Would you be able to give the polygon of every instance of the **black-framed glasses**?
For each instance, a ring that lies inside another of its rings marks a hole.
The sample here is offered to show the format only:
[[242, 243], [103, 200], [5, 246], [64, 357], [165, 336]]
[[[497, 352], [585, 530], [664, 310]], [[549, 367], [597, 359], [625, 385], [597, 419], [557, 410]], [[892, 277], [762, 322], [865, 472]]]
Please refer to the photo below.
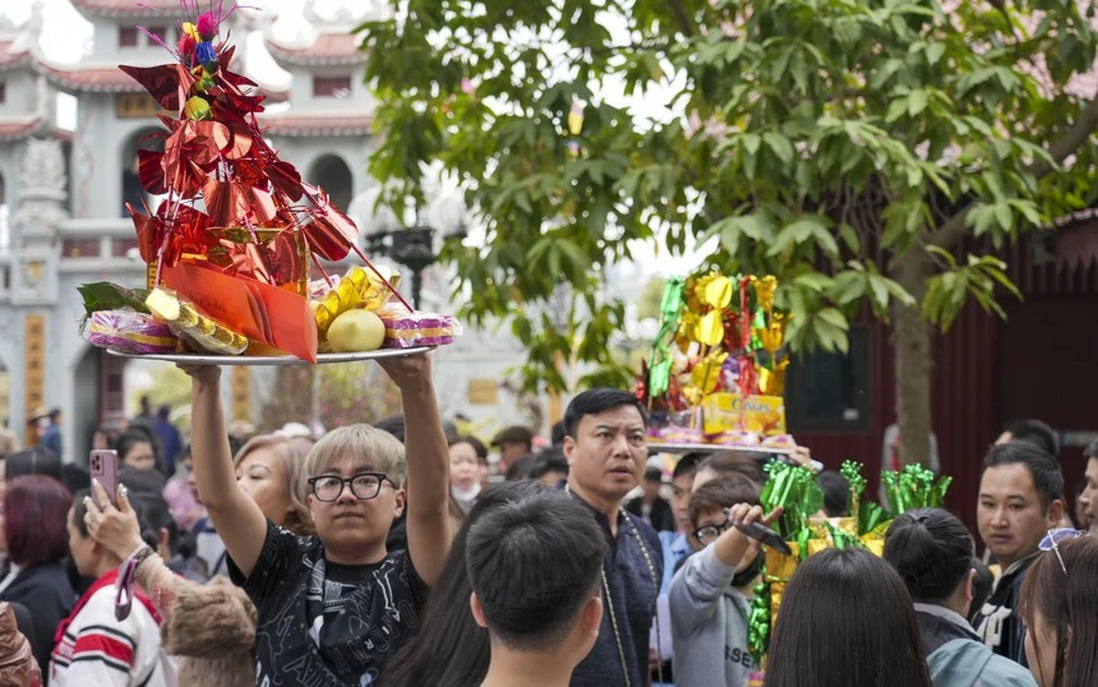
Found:
[[701, 544], [706, 545], [713, 541], [732, 526], [731, 520], [726, 519], [724, 523], [717, 525], [706, 525], [695, 530], [691, 533]]
[[363, 472], [344, 478], [334, 475], [324, 475], [312, 477], [307, 480], [312, 493], [321, 502], [332, 502], [337, 500], [343, 492], [345, 487], [349, 485], [352, 493], [358, 500], [367, 500], [375, 498], [379, 494], [383, 482], [389, 482], [395, 489], [397, 484], [383, 473], [373, 472]]
[[1058, 543], [1081, 536], [1087, 533], [1087, 530], [1077, 530], [1073, 528], [1057, 528], [1049, 530], [1047, 534], [1038, 545], [1038, 548], [1043, 551], [1053, 551], [1064, 573], [1067, 574], [1066, 567], [1060, 552]]

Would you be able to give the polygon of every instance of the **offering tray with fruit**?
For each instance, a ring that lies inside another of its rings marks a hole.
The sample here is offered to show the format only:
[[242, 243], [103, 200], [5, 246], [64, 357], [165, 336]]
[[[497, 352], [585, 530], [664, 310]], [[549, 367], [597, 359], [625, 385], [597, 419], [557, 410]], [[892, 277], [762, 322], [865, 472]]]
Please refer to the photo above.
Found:
[[[88, 342], [120, 355], [217, 361], [221, 364], [273, 364], [333, 362], [332, 353], [354, 360], [398, 355], [450, 343], [461, 328], [450, 315], [418, 312], [400, 295], [396, 276], [372, 264], [357, 246], [355, 224], [321, 188], [304, 182], [297, 170], [270, 147], [255, 116], [264, 110], [256, 84], [231, 70], [234, 48], [219, 38], [221, 26], [234, 9], [216, 9], [179, 24], [179, 43], [167, 48], [176, 61], [153, 67], [119, 67], [148, 91], [162, 109], [161, 150], [138, 150], [138, 178], [148, 197], [163, 198], [157, 207], [126, 205], [135, 225], [140, 254], [147, 266], [145, 289], [131, 289], [105, 282], [81, 285], [86, 314], [80, 330]], [[327, 275], [323, 264], [346, 264], [352, 253], [362, 261], [339, 276]]]
[[[192, 353], [170, 354], [143, 354], [137, 355], [108, 348], [107, 353], [122, 357], [138, 357], [165, 361], [179, 364], [231, 366], [282, 366], [307, 364], [300, 359], [289, 355], [268, 356], [264, 355], [247, 355], [233, 356], [207, 355]], [[343, 363], [419, 354], [433, 350], [436, 346], [423, 346], [403, 349], [382, 349], [371, 351], [347, 353], [321, 353], [317, 355], [317, 364]]]

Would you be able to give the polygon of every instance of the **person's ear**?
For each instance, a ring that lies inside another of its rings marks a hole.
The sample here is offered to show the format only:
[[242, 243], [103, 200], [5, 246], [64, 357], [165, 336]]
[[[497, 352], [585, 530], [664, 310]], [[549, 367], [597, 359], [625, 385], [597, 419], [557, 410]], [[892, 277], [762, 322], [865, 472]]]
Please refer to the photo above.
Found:
[[1050, 529], [1057, 527], [1062, 519], [1063, 513], [1063, 501], [1059, 499], [1054, 499], [1050, 504], [1048, 509], [1047, 516]]
[[973, 591], [973, 588], [976, 584], [976, 568], [974, 567], [968, 570], [968, 574], [964, 576], [964, 601], [966, 605], [972, 604], [972, 600], [977, 596]]
[[574, 456], [576, 447], [576, 443], [573, 437], [569, 436], [565, 436], [563, 446], [563, 452], [569, 466], [573, 466]]
[[470, 593], [470, 608], [475, 621], [480, 627], [484, 628], [488, 627], [486, 619], [481, 605], [475, 591]]
[[405, 507], [406, 492], [403, 488], [394, 490], [395, 495], [394, 518], [399, 518], [403, 512]]
[[591, 596], [585, 604], [582, 610], [581, 623], [585, 635], [593, 636], [597, 636], [601, 623], [603, 612], [603, 604], [601, 596]]

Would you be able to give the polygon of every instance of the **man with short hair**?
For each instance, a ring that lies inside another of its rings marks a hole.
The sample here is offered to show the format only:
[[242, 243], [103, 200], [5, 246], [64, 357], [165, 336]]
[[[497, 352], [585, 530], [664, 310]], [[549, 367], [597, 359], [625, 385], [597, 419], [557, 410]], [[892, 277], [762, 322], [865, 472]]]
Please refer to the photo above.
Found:
[[1038, 546], [1049, 530], [1057, 526], [1062, 514], [1063, 504], [1059, 497], [1063, 489], [1063, 478], [1057, 460], [1036, 445], [1025, 441], [1013, 441], [992, 447], [983, 461], [977, 508], [979, 534], [984, 544], [1002, 566], [1002, 572], [987, 602], [975, 613], [974, 624], [985, 643], [997, 653], [1025, 665], [1024, 639], [1026, 630], [1017, 614], [1017, 601], [1026, 570], [1040, 552]]
[[491, 649], [490, 663], [482, 687], [541, 684], [546, 687], [568, 686], [574, 667], [588, 654], [596, 640], [602, 615], [600, 576], [606, 546], [600, 530], [582, 505], [561, 492], [547, 491], [485, 512], [469, 529], [465, 557], [472, 594], [469, 600], [476, 623], [488, 629]]
[[533, 441], [533, 433], [529, 428], [519, 425], [512, 425], [501, 430], [492, 440], [491, 444], [499, 449], [499, 458], [498, 473], [505, 476], [515, 462], [531, 453]]
[[1025, 441], [1037, 446], [1054, 458], [1058, 457], [1059, 449], [1059, 443], [1055, 432], [1049, 424], [1037, 419], [1024, 419], [1008, 422], [994, 444], [1002, 444], [1014, 441]]
[[574, 670], [572, 687], [642, 687], [648, 683], [649, 632], [663, 572], [660, 541], [651, 527], [622, 508], [621, 501], [637, 484], [647, 461], [646, 429], [647, 418], [643, 408], [634, 396], [624, 391], [599, 387], [577, 395], [568, 406], [564, 419], [566, 433], [564, 449], [570, 468], [566, 488], [581, 504], [585, 505], [603, 533], [608, 549], [603, 563], [602, 584], [604, 612], [598, 639], [590, 653]]
[[1084, 456], [1087, 460], [1085, 471], [1085, 487], [1078, 498], [1088, 522], [1078, 524], [1081, 529], [1090, 529], [1092, 533], [1098, 533], [1098, 440], [1094, 440], [1084, 451]]
[[658, 532], [676, 530], [676, 523], [669, 502], [659, 494], [663, 483], [663, 472], [659, 466], [650, 465], [645, 470], [641, 486], [642, 494], [626, 502], [624, 506], [628, 511], [636, 515], [649, 524]]

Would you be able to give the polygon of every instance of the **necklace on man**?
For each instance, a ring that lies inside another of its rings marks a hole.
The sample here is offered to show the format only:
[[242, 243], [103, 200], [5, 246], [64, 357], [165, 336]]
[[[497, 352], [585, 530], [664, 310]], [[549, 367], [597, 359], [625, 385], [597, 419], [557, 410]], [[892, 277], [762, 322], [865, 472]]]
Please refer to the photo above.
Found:
[[[604, 560], [601, 572], [601, 578], [605, 600], [622, 669], [626, 687], [632, 687], [628, 665], [615, 611]], [[659, 594], [659, 585], [651, 557], [636, 525], [619, 511], [619, 516], [623, 521], [628, 523], [631, 534], [635, 539], [643, 555], [657, 599]], [[657, 601], [657, 610], [655, 616], [657, 653], [662, 644], [661, 631]], [[663, 684], [662, 658], [657, 665], [657, 680]], [[566, 484], [564, 488], [565, 493], [571, 494], [570, 486]]]

